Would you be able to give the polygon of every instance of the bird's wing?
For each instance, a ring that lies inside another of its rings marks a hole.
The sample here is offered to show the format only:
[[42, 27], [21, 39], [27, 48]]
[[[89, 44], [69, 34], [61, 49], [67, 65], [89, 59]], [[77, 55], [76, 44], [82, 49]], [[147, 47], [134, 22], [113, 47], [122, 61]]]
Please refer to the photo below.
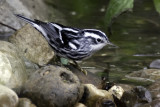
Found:
[[17, 17], [29, 23], [40, 32], [42, 33], [42, 34], [48, 42], [52, 45], [60, 45], [60, 44], [64, 42], [61, 40], [60, 30], [61, 31], [62, 29], [62, 25], [60, 26], [61, 25], [57, 26], [59, 25], [55, 26], [57, 25], [52, 23], [47, 23], [34, 19], [36, 20], [32, 20], [21, 15], [17, 14], [15, 14]]
[[50, 23], [42, 23], [44, 22], [40, 23], [39, 24], [40, 27], [41, 25], [42, 31], [43, 29], [46, 34], [44, 34], [42, 33], [50, 44], [52, 44], [59, 45], [63, 43], [62, 39], [60, 38], [62, 38], [60, 32], [61, 29], [58, 28], [52, 25], [54, 24]]
[[[67, 27], [63, 25], [55, 23], [49, 23], [51, 29], [54, 29], [55, 29], [58, 34], [58, 38], [60, 39], [63, 44], [64, 44], [69, 41], [69, 40], [73, 38], [77, 38], [78, 37], [77, 34], [79, 30], [79, 29]], [[49, 30], [51, 31], [53, 30]]]

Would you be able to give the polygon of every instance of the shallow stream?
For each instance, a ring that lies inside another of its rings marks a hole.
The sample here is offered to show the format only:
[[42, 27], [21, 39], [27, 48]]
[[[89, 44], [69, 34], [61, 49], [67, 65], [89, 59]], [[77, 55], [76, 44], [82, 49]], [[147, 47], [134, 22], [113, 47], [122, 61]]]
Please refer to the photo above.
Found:
[[[87, 68], [92, 71], [97, 72], [99, 76], [103, 75], [104, 77], [107, 73], [102, 71], [109, 71], [109, 80], [116, 82], [125, 82], [130, 83], [123, 77], [128, 73], [139, 70], [147, 68], [152, 61], [160, 57], [160, 21], [160, 17], [156, 11], [153, 4], [151, 0], [135, 0], [134, 7], [131, 12], [126, 12], [116, 18], [113, 23], [111, 29], [112, 35], [109, 36], [110, 41], [120, 47], [116, 49], [114, 48], [105, 47], [100, 51], [90, 58], [81, 62], [82, 66]], [[50, 4], [59, 10], [64, 14], [65, 18], [70, 26], [81, 28], [94, 28], [99, 29], [107, 33], [107, 29], [105, 26], [105, 14], [107, 7], [108, 1], [90, 0], [73, 0], [67, 1], [69, 0], [57, 1], [53, 3], [51, 1]]]

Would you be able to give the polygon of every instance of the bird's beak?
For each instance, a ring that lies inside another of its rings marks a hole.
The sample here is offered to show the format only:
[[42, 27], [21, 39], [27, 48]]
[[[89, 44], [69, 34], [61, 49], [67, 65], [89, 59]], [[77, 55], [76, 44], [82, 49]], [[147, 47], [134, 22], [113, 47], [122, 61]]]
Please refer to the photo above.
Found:
[[107, 44], [109, 47], [110, 48], [119, 48], [119, 47], [109, 41], [108, 40]]

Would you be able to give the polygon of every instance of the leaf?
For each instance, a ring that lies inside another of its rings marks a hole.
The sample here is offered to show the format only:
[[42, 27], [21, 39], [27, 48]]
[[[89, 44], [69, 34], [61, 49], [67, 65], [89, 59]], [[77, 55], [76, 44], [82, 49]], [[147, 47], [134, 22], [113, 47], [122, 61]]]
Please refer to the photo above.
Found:
[[133, 4], [134, 0], [110, 0], [107, 10], [105, 16], [105, 25], [108, 27], [111, 25], [112, 19], [116, 17], [121, 14], [121, 13], [125, 11], [130, 10], [133, 8]]
[[60, 60], [63, 65], [67, 65], [68, 63], [68, 59], [64, 58], [61, 57]]
[[155, 7], [157, 12], [160, 14], [160, 0], [153, 0], [154, 4]]

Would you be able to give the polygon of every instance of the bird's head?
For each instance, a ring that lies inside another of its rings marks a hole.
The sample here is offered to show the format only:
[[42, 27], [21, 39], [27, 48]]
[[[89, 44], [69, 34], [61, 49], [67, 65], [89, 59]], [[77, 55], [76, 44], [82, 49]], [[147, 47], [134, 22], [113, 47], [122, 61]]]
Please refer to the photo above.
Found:
[[101, 49], [106, 45], [108, 44], [112, 44], [108, 39], [108, 38], [105, 33], [99, 30], [91, 29], [85, 29], [80, 32], [83, 32], [83, 38], [84, 36], [86, 40], [90, 42], [91, 51], [97, 51]]

